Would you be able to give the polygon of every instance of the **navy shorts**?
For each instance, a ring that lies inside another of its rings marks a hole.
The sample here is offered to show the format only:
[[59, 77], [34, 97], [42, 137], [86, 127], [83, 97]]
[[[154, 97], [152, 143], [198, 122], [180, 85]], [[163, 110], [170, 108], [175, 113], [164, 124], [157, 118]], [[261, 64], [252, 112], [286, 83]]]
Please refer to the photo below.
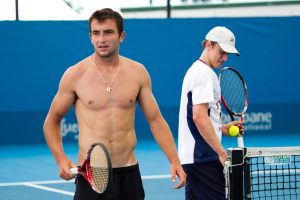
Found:
[[74, 200], [144, 200], [145, 195], [143, 186], [140, 173], [138, 164], [136, 165], [127, 167], [117, 168], [113, 168], [113, 178], [111, 188], [106, 192], [102, 194], [99, 194], [94, 191], [84, 177], [79, 174], [75, 182], [76, 186], [76, 192], [75, 190]]
[[222, 164], [218, 161], [213, 161], [211, 162], [202, 163], [186, 164], [182, 165], [184, 170], [187, 175], [187, 183], [185, 188], [185, 192], [186, 200], [225, 200], [225, 180], [223, 172], [223, 168]]

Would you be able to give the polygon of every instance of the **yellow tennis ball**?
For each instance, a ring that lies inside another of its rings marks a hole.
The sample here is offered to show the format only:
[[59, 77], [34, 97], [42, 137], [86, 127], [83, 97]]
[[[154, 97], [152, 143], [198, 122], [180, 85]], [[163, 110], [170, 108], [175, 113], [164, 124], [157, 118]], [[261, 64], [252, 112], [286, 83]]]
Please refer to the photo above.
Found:
[[234, 125], [230, 127], [229, 130], [229, 135], [233, 137], [235, 137], [239, 135], [239, 128], [236, 126]]

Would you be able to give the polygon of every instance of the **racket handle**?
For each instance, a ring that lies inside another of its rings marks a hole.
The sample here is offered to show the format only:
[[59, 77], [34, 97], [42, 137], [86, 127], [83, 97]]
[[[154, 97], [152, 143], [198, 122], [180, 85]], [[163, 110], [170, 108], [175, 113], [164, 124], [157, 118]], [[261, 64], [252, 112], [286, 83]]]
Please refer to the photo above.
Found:
[[243, 136], [240, 134], [237, 138], [238, 147], [240, 148], [244, 148], [244, 145]]
[[70, 168], [70, 170], [71, 174], [76, 175], [78, 174], [78, 168], [76, 167], [74, 168]]

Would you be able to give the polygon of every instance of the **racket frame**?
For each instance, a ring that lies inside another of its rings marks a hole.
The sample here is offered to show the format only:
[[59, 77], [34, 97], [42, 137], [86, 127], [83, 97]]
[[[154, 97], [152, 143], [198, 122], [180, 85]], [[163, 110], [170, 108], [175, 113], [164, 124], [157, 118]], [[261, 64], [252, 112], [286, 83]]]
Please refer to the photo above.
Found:
[[[107, 149], [104, 144], [100, 143], [93, 143], [88, 151], [87, 156], [82, 166], [76, 168], [72, 168], [70, 169], [71, 173], [75, 175], [79, 174], [83, 176], [88, 182], [94, 191], [98, 193], [99, 194], [101, 194], [107, 191], [112, 183], [112, 166], [111, 161], [108, 150]], [[97, 188], [94, 183], [92, 179], [92, 175], [91, 171], [90, 162], [91, 153], [92, 151], [98, 144], [102, 149], [105, 155], [107, 160], [108, 172], [108, 182], [106, 187], [104, 191], [99, 191], [95, 188]]]
[[[221, 69], [219, 75], [219, 80], [221, 84], [221, 82], [222, 72], [226, 70], [231, 70], [238, 75], [238, 76], [242, 82], [245, 94], [245, 99], [246, 97], [244, 108], [241, 113], [237, 113], [232, 111], [231, 110], [227, 104], [222, 94], [222, 88], [221, 91], [221, 99], [222, 103], [224, 106], [232, 121], [235, 121], [235, 116], [238, 117], [239, 117], [239, 121], [242, 123], [243, 122], [244, 114], [245, 114], [248, 107], [248, 89], [246, 83], [243, 78], [242, 76], [235, 68], [231, 67], [225, 67]], [[238, 146], [239, 147], [244, 148], [243, 135], [241, 134], [239, 134], [237, 138]]]

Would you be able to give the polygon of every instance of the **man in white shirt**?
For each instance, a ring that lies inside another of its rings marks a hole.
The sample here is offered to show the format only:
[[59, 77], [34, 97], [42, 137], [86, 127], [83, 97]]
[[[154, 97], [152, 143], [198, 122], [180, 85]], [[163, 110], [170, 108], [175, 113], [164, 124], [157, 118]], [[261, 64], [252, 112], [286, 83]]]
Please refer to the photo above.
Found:
[[223, 63], [227, 61], [229, 54], [239, 54], [235, 46], [235, 37], [233, 33], [225, 27], [217, 26], [210, 30], [207, 34], [202, 44], [204, 49], [199, 59], [194, 62], [185, 75], [182, 86], [179, 120], [179, 126], [178, 147], [179, 155], [183, 168], [187, 175], [187, 184], [185, 190], [186, 200], [192, 200], [225, 199], [225, 182], [223, 172], [223, 167], [227, 156], [226, 152], [221, 143], [222, 132], [228, 135], [228, 130], [230, 126], [237, 125], [244, 129], [237, 121], [226, 124], [222, 124], [221, 117], [221, 91], [219, 81], [217, 76], [213, 69], [221, 67]]

